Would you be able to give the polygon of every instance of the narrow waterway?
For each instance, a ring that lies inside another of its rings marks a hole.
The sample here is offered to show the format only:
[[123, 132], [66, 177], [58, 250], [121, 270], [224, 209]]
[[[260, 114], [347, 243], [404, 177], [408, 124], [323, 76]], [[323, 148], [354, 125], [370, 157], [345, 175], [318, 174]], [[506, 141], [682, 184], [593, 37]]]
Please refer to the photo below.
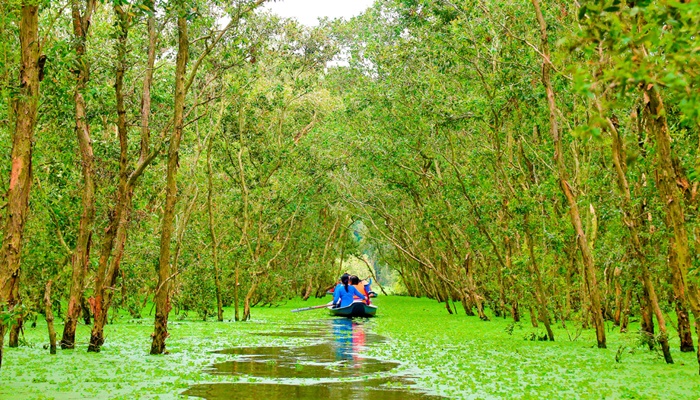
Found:
[[380, 346], [387, 340], [371, 332], [372, 321], [342, 318], [332, 318], [293, 328], [282, 328], [278, 331], [261, 333], [267, 336], [309, 339], [307, 344], [286, 347], [282, 346], [245, 347], [221, 350], [214, 353], [229, 355], [232, 359], [212, 364], [207, 372], [217, 375], [234, 375], [236, 382], [226, 383], [201, 384], [190, 387], [183, 395], [212, 399], [254, 399], [258, 400], [344, 398], [382, 400], [429, 400], [442, 398], [418, 391], [411, 377], [400, 371], [398, 362], [373, 358], [366, 355], [367, 350], [373, 346]]

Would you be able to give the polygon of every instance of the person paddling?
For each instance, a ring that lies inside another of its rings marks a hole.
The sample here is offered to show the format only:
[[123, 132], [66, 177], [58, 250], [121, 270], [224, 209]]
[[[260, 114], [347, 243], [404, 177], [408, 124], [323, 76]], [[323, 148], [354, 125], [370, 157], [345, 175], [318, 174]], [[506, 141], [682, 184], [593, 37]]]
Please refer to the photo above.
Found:
[[337, 285], [334, 291], [333, 306], [335, 308], [348, 306], [352, 304], [354, 300], [354, 295], [365, 301], [366, 296], [359, 292], [355, 287], [350, 285], [350, 276], [347, 274], [343, 274], [341, 277], [341, 283]]

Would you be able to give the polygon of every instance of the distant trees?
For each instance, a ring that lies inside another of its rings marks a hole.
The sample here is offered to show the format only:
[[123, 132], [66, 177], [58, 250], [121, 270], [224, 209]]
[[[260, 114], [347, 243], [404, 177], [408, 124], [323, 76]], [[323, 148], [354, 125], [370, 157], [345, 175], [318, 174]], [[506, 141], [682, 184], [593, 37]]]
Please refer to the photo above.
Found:
[[[604, 320], [610, 320], [625, 329], [629, 314], [642, 315], [642, 329], [652, 347], [660, 343], [667, 362], [673, 362], [669, 349], [665, 313], [676, 310], [682, 351], [693, 351], [686, 306], [693, 312], [699, 292], [691, 271], [696, 256], [696, 212], [698, 121], [695, 74], [689, 68], [700, 60], [684, 50], [696, 45], [697, 37], [691, 33], [697, 9], [695, 4], [592, 2], [578, 4], [511, 1], [497, 4], [466, 0], [433, 2], [409, 1], [380, 1], [369, 11], [337, 32], [340, 39], [350, 50], [350, 68], [332, 71], [333, 92], [345, 101], [328, 134], [348, 157], [345, 172], [335, 174], [358, 217], [368, 222], [370, 240], [392, 245], [379, 257], [399, 271], [408, 294], [429, 296], [445, 303], [448, 312], [457, 311], [449, 302], [460, 301], [469, 316], [485, 302], [496, 316], [520, 318], [520, 308], [530, 309], [533, 326], [543, 322], [552, 341], [551, 323], [557, 320], [564, 325], [572, 318], [584, 327], [595, 326], [598, 347], [606, 347]], [[660, 332], [654, 331], [654, 316]]]

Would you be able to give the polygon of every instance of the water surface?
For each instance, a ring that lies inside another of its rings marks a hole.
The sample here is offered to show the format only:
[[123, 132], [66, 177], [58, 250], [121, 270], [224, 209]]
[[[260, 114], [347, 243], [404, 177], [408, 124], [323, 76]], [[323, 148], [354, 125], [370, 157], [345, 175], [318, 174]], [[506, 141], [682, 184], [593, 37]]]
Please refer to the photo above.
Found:
[[191, 387], [182, 394], [209, 399], [252, 399], [261, 400], [342, 398], [384, 400], [423, 400], [442, 399], [417, 390], [414, 380], [400, 371], [398, 362], [365, 356], [367, 349], [372, 346], [380, 346], [386, 339], [371, 332], [372, 321], [367, 320], [335, 318], [295, 327], [282, 328], [278, 331], [257, 333], [262, 336], [300, 338], [308, 339], [308, 343], [294, 346], [273, 346], [243, 347], [220, 350], [214, 353], [232, 356], [230, 360], [212, 364], [206, 371], [215, 375], [230, 375], [236, 377], [236, 382], [224, 383], [200, 384]]

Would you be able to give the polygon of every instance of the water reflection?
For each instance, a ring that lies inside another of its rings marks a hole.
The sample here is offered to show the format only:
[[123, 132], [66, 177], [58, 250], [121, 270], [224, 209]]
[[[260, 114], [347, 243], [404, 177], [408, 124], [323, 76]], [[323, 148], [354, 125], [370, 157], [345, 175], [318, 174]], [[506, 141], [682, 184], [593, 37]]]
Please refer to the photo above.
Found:
[[[408, 377], [393, 372], [400, 363], [367, 357], [364, 353], [368, 347], [386, 341], [381, 337], [369, 332], [369, 326], [359, 320], [338, 318], [321, 325], [313, 325], [303, 328], [298, 327], [262, 333], [266, 336], [299, 337], [305, 332], [310, 340], [308, 345], [284, 347], [280, 346], [268, 346], [224, 349], [215, 353], [231, 355], [233, 359], [212, 365], [207, 371], [216, 375], [233, 375], [249, 379], [244, 383], [226, 383], [195, 385], [182, 394], [210, 399], [316, 399], [330, 397], [379, 400], [404, 399], [439, 399], [411, 389], [414, 382]], [[248, 383], [254, 378], [258, 383]]]
[[[336, 350], [335, 352], [337, 361], [346, 360], [353, 360], [353, 322], [351, 319], [343, 318], [333, 319], [332, 326]], [[360, 326], [357, 326], [358, 330], [364, 329]]]
[[[182, 394], [189, 396], [194, 396], [209, 399], [238, 399], [279, 400], [300, 399], [309, 400], [332, 399], [373, 400], [438, 400], [444, 398], [409, 390], [408, 385], [411, 381], [403, 381], [398, 378], [394, 381], [378, 380], [302, 385], [255, 383], [234, 383], [203, 385], [195, 385]], [[404, 389], [392, 388], [393, 384], [405, 387]]]

